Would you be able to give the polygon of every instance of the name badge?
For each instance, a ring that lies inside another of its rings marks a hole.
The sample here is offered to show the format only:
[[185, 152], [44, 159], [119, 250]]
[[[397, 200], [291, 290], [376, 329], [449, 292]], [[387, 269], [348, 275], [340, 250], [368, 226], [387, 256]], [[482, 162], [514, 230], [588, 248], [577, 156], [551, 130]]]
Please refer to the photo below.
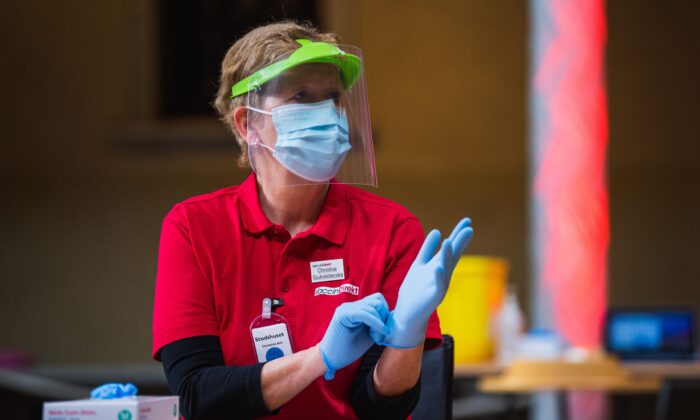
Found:
[[339, 259], [310, 262], [311, 278], [312, 283], [316, 283], [330, 281], [341, 280], [345, 279], [343, 260], [342, 258]]
[[252, 329], [251, 331], [258, 360], [260, 363], [272, 360], [293, 354], [287, 326], [283, 323], [276, 324]]

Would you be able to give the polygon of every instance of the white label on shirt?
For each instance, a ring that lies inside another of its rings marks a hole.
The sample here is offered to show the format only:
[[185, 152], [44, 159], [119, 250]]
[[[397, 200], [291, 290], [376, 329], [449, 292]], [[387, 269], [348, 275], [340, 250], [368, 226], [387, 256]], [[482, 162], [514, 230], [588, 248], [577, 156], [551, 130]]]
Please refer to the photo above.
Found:
[[310, 263], [311, 279], [312, 283], [340, 280], [345, 279], [343, 261], [342, 257], [341, 259], [336, 259], [312, 262]]
[[344, 284], [338, 287], [318, 287], [315, 289], [314, 296], [325, 295], [335, 296], [341, 293], [350, 293], [354, 295], [359, 295], [359, 287], [351, 284]]
[[264, 362], [292, 354], [291, 345], [287, 325], [283, 323], [257, 328], [251, 330], [257, 355], [258, 362]]

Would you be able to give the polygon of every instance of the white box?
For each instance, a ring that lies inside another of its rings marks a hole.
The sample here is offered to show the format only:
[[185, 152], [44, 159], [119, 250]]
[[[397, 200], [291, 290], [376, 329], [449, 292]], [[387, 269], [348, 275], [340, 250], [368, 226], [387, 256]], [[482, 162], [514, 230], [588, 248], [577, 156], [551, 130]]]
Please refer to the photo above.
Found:
[[177, 396], [140, 396], [136, 397], [128, 397], [104, 400], [94, 399], [52, 402], [45, 402], [43, 406], [43, 420], [168, 420], [179, 419], [179, 405]]

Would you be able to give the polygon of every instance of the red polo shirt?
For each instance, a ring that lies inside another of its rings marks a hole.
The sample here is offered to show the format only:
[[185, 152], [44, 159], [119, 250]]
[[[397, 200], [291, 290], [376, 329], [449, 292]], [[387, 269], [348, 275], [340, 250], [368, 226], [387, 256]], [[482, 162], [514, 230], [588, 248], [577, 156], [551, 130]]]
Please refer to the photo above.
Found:
[[[275, 311], [287, 319], [295, 352], [316, 345], [322, 338], [337, 306], [344, 302], [357, 300], [379, 291], [385, 296], [390, 308], [395, 306], [398, 290], [424, 239], [424, 235], [418, 219], [401, 206], [359, 189], [333, 182], [317, 220], [310, 229], [292, 238], [283, 226], [272, 224], [264, 214], [259, 203], [255, 176], [251, 175], [243, 184], [192, 198], [176, 205], [165, 218], [162, 229], [155, 296], [153, 327], [153, 355], [157, 360], [159, 350], [171, 342], [189, 337], [207, 335], [219, 336], [226, 365], [248, 365], [257, 363], [249, 325], [261, 312], [262, 298], [284, 298], [284, 305]], [[337, 372], [334, 380], [329, 381], [319, 378], [281, 408], [279, 417], [298, 418], [313, 414], [322, 418], [355, 418], [349, 402], [349, 388], [359, 365], [359, 361]], [[341, 259], [345, 278], [312, 283], [311, 263]], [[432, 315], [426, 335], [428, 348], [439, 345], [441, 336], [437, 314]]]

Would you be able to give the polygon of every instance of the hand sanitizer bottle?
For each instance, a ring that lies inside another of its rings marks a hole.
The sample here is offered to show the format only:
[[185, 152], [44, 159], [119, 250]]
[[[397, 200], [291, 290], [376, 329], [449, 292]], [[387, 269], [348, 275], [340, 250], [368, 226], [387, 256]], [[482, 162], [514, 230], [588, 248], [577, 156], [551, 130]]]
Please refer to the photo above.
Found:
[[513, 287], [511, 286], [503, 303], [499, 312], [496, 325], [497, 341], [497, 360], [500, 364], [505, 365], [509, 364], [517, 356], [519, 343], [523, 327], [523, 317], [519, 307], [516, 294]]

